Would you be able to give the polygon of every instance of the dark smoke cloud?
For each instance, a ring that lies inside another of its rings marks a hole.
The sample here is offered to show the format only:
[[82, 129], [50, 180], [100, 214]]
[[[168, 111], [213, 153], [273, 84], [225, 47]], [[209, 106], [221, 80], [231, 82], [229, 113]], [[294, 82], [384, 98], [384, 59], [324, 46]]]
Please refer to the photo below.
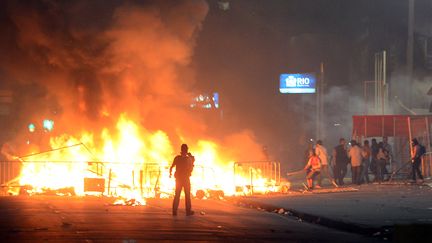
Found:
[[208, 10], [207, 4], [200, 0], [170, 1], [148, 1], [139, 3], [112, 1], [7, 1], [0, 3], [1, 32], [0, 47], [3, 53], [0, 57], [2, 88], [13, 89], [16, 106], [14, 113], [16, 123], [23, 123], [55, 112], [58, 125], [65, 124], [61, 130], [94, 129], [102, 125], [113, 124], [120, 113], [127, 113], [130, 117], [139, 119], [147, 127], [171, 131], [184, 130], [206, 130], [204, 125], [194, 124], [183, 107], [187, 107], [189, 93], [195, 82], [193, 72], [188, 66], [191, 60], [196, 37]]

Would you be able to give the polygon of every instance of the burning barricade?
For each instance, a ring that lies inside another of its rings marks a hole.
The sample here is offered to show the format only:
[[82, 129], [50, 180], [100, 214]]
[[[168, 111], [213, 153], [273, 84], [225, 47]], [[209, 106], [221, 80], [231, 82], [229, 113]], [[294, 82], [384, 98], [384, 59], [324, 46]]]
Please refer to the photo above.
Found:
[[[167, 198], [172, 197], [175, 186], [175, 180], [169, 177], [169, 171], [173, 150], [167, 135], [161, 131], [143, 135], [137, 125], [131, 120], [121, 117], [117, 125], [119, 134], [114, 136], [106, 130], [102, 131], [102, 147], [98, 149], [94, 142], [94, 135], [85, 132], [79, 139], [66, 135], [50, 138], [52, 150], [34, 153], [30, 155], [21, 157], [12, 164], [19, 167], [19, 173], [11, 180], [3, 184], [9, 187], [11, 194], [37, 195], [35, 194], [70, 196], [96, 195], [114, 197], [118, 199], [114, 204], [137, 206], [146, 204], [145, 198]], [[286, 192], [289, 187], [288, 182], [282, 185], [280, 175], [280, 164], [276, 162], [265, 161], [261, 162], [233, 162], [223, 163], [227, 160], [219, 154], [217, 145], [210, 141], [199, 141], [195, 147], [194, 154], [196, 158], [195, 167], [191, 177], [192, 193], [197, 199], [222, 199], [226, 196], [261, 194], [276, 192]], [[158, 161], [150, 163], [144, 161]]]

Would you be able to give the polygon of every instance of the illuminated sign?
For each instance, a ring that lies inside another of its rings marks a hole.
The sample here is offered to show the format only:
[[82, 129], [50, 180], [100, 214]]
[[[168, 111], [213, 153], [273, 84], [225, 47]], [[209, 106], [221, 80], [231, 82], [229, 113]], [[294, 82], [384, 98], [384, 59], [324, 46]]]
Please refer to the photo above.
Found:
[[46, 131], [52, 131], [54, 127], [54, 121], [52, 120], [46, 119], [44, 120], [43, 121], [43, 127], [45, 130]]
[[213, 100], [215, 108], [219, 108], [219, 95], [216, 91], [214, 94], [213, 92]]
[[32, 123], [31, 122], [28, 126], [29, 132], [35, 132], [36, 126]]
[[314, 74], [308, 73], [304, 73], [306, 74], [281, 74], [280, 77], [280, 85], [279, 87], [280, 93], [296, 93], [300, 94], [309, 93], [315, 93], [316, 91], [316, 79]]
[[211, 95], [207, 94], [201, 94], [193, 98], [192, 102], [190, 105], [191, 108], [195, 108], [212, 109], [217, 109], [220, 107], [219, 100], [219, 93], [215, 92]]

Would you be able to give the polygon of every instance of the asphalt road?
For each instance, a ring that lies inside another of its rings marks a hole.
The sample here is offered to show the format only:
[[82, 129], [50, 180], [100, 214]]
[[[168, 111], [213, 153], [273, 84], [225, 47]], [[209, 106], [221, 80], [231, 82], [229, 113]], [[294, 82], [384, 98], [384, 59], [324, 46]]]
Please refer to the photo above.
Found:
[[63, 242], [126, 242], [171, 241], [231, 241], [254, 242], [282, 241], [287, 242], [360, 242], [376, 241], [375, 239], [300, 221], [293, 218], [281, 215], [233, 205], [229, 202], [209, 200], [193, 200], [193, 205], [196, 215], [192, 216], [185, 216], [185, 212], [180, 207], [178, 217], [171, 216], [171, 199], [149, 199], [146, 206], [114, 206], [110, 198], [85, 197], [30, 196], [18, 196], [14, 197], [0, 197], [0, 236], [1, 242], [44, 242], [48, 241]]
[[240, 198], [237, 200], [244, 205], [264, 208], [268, 211], [282, 209], [311, 222], [337, 229], [369, 235], [382, 239], [400, 242], [414, 242], [418, 240], [422, 242], [432, 242], [432, 197], [432, 190], [431, 183], [421, 185], [413, 184], [396, 183], [392, 184], [370, 184], [351, 187], [357, 191], [332, 193], [320, 193], [328, 188], [314, 190], [314, 192], [305, 194], [299, 193], [269, 197], [265, 196], [259, 196]]
[[352, 187], [358, 191], [335, 193], [319, 193], [319, 190], [315, 193], [267, 197], [263, 196], [249, 197], [248, 200], [273, 205], [280, 208], [291, 209], [317, 216], [329, 218], [343, 222], [372, 227], [382, 227], [395, 225], [418, 224], [432, 224], [432, 188], [424, 185], [388, 184], [369, 184]]

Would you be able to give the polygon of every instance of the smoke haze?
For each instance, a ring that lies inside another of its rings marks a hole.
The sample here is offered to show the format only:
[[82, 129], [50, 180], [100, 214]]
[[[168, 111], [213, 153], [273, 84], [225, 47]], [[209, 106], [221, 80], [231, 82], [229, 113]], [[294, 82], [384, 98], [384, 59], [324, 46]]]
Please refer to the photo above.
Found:
[[[121, 114], [134, 121], [140, 126], [139, 131], [144, 137], [160, 136], [163, 141], [168, 140], [172, 151], [177, 151], [177, 145], [186, 141], [192, 144], [191, 149], [199, 139], [208, 139], [217, 143], [218, 148], [234, 158], [242, 159], [261, 158], [261, 147], [256, 142], [253, 133], [248, 131], [241, 131], [228, 134], [220, 134], [209, 127], [199, 114], [193, 114], [189, 108], [191, 97], [198, 94], [195, 71], [191, 63], [197, 38], [208, 11], [207, 2], [199, 0], [172, 1], [148, 1], [144, 3], [93, 1], [8, 1], [1, 3], [3, 20], [1, 48], [4, 52], [0, 59], [3, 75], [1, 88], [13, 89], [17, 105], [12, 113], [15, 130], [10, 134], [9, 139], [18, 141], [25, 140], [27, 123], [49, 118], [55, 119], [55, 131], [79, 137], [82, 132], [93, 132], [95, 143], [107, 135], [102, 129], [117, 130], [116, 124]], [[157, 150], [157, 144], [147, 144], [148, 149]], [[163, 131], [168, 137], [160, 133], [156, 131]], [[92, 141], [88, 141], [92, 146], [96, 146]]]

